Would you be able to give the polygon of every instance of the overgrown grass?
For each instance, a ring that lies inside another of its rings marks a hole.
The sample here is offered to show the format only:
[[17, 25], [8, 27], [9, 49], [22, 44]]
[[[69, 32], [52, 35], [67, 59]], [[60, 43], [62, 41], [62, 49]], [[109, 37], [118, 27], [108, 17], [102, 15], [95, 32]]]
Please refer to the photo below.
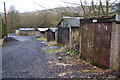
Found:
[[47, 40], [46, 38], [36, 38], [36, 40], [48, 41]]
[[52, 42], [48, 42], [48, 47], [52, 46], [56, 46], [63, 47], [63, 45], [58, 43], [54, 41], [50, 41]]
[[67, 50], [65, 51], [70, 53], [68, 54], [71, 56], [76, 56], [76, 58], [80, 58], [81, 55], [79, 53], [79, 43], [77, 43], [72, 46]]

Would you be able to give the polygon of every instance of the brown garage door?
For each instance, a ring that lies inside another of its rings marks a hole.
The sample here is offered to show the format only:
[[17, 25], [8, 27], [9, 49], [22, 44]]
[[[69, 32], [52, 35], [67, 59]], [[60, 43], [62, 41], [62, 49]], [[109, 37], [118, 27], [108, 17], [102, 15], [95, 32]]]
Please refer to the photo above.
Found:
[[112, 25], [109, 23], [98, 23], [96, 24], [95, 25], [95, 33], [94, 42], [95, 46], [94, 51], [94, 64], [99, 65], [97, 66], [109, 67], [109, 63], [110, 53], [110, 48], [111, 34], [111, 29]]
[[65, 45], [69, 44], [69, 28], [59, 27], [58, 30], [58, 43]]
[[98, 65], [96, 66], [107, 67], [105, 68], [109, 67], [110, 50], [111, 32], [111, 27], [112, 27], [111, 23], [84, 23], [82, 27], [82, 36], [81, 49], [81, 53], [82, 57], [83, 57], [90, 60], [93, 64]]

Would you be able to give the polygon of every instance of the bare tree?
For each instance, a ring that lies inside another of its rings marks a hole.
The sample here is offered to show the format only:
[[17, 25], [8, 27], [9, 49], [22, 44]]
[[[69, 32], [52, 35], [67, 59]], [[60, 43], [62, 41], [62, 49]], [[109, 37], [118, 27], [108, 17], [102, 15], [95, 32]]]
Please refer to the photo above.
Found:
[[[100, 4], [94, 4], [94, 0], [91, 0], [91, 4], [90, 1], [88, 4], [86, 0], [84, 0], [84, 2], [81, 0], [80, 0], [80, 4], [78, 3], [72, 3], [61, 0], [59, 0], [67, 4], [77, 5], [81, 6], [81, 7], [83, 11], [83, 16], [85, 17], [96, 16], [100, 17], [98, 16], [109, 16], [109, 12], [110, 14], [109, 10], [111, 7], [111, 5], [116, 4], [114, 3], [118, 0], [116, 0], [110, 5], [109, 6], [110, 2], [109, 0], [105, 0], [105, 3], [107, 4], [103, 4], [102, 0], [98, 0], [100, 1], [96, 2]], [[97, 14], [96, 15], [96, 13], [97, 13]]]
[[11, 33], [12, 30], [15, 30], [19, 24], [19, 13], [15, 8], [14, 6], [11, 6], [8, 12], [7, 19], [8, 17], [8, 27], [9, 25], [8, 29]]

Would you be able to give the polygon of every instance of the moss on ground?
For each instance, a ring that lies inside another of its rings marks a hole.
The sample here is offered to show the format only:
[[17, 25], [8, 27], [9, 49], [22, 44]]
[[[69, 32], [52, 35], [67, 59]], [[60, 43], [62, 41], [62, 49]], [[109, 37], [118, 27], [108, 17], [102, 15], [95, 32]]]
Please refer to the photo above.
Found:
[[48, 41], [46, 40], [48, 39], [42, 38], [36, 38], [36, 40]]

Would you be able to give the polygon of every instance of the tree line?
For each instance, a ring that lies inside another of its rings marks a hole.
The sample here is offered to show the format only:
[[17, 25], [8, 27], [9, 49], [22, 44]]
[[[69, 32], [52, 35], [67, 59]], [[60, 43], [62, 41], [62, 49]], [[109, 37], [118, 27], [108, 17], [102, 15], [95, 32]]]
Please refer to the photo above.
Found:
[[[99, 6], [96, 3], [96, 6], [93, 2], [89, 5], [88, 5], [85, 3], [84, 5], [81, 0], [80, 1], [80, 6], [72, 7], [63, 7], [51, 9], [42, 10], [40, 11], [38, 10], [34, 12], [30, 12], [20, 13], [20, 12], [16, 10], [14, 6], [11, 6], [8, 12], [7, 17], [8, 28], [8, 32], [13, 32], [17, 29], [21, 27], [31, 27], [35, 28], [40, 27], [55, 27], [62, 18], [64, 16], [71, 16], [76, 17], [74, 16], [92, 17], [90, 16], [94, 17], [99, 16], [97, 17], [102, 16], [108, 16], [113, 15], [120, 12], [120, 2], [112, 4], [113, 5], [102, 5], [101, 1]], [[108, 6], [108, 10], [107, 8]]]

